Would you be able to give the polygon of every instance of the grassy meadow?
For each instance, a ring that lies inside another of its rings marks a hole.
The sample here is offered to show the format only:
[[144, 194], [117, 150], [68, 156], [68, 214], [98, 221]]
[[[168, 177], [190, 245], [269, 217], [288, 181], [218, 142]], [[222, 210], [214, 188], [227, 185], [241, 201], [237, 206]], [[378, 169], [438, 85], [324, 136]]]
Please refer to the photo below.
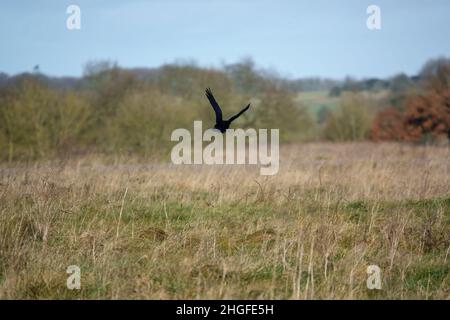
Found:
[[324, 90], [322, 91], [317, 91], [299, 92], [295, 98], [294, 102], [295, 101], [301, 105], [306, 107], [312, 113], [316, 115], [321, 108], [326, 108], [331, 110], [335, 110], [339, 104], [339, 97], [330, 97], [328, 91]]
[[[279, 174], [272, 176], [259, 176], [259, 166], [177, 166], [163, 162], [152, 162], [129, 156], [84, 155], [68, 160], [38, 161], [30, 163], [4, 163], [0, 165], [0, 299], [332, 299], [450, 299], [450, 151], [448, 147], [417, 146], [392, 143], [349, 143], [316, 143], [285, 145], [281, 149]], [[370, 290], [366, 288], [367, 267], [374, 264], [381, 268], [382, 290]], [[81, 290], [69, 290], [66, 286], [68, 265], [81, 267]]]

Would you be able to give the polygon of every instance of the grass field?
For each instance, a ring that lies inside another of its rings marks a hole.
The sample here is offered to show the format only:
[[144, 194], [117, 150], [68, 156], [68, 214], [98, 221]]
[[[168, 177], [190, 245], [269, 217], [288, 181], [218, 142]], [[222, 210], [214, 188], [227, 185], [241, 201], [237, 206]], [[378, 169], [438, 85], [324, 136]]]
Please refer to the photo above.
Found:
[[[148, 163], [132, 158], [109, 158], [94, 155], [65, 161], [29, 164], [3, 164], [0, 168], [0, 298], [123, 299], [195, 298], [268, 299], [450, 299], [450, 149], [445, 148], [391, 144], [317, 144], [284, 146], [281, 151], [280, 172], [274, 176], [260, 176], [258, 166], [177, 166], [161, 163]], [[366, 286], [368, 265], [378, 265], [381, 269], [382, 290], [369, 290]], [[68, 290], [66, 269], [70, 264], [81, 267], [81, 290]]]
[[[332, 111], [336, 109], [340, 102], [341, 97], [330, 97], [328, 91], [312, 91], [308, 92], [299, 92], [294, 100], [301, 105], [306, 107], [312, 114], [317, 116], [322, 107]], [[377, 92], [363, 91], [359, 92], [360, 96], [367, 98], [371, 101], [376, 101], [385, 98], [389, 92], [384, 90]]]
[[330, 97], [327, 91], [312, 91], [310, 92], [301, 92], [297, 94], [295, 101], [300, 104], [306, 107], [312, 114], [317, 115], [317, 114], [321, 108], [326, 108], [330, 110], [334, 110], [338, 106], [340, 97]]

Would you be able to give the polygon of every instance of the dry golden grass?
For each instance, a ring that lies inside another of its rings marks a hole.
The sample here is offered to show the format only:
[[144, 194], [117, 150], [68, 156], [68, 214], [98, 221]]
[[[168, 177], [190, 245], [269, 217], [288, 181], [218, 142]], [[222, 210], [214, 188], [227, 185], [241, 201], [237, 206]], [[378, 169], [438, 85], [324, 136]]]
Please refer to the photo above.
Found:
[[[450, 299], [450, 152], [448, 147], [417, 147], [394, 144], [317, 144], [285, 146], [281, 151], [280, 172], [274, 176], [260, 176], [257, 166], [179, 166], [157, 163], [143, 163], [131, 158], [109, 159], [93, 156], [62, 162], [40, 163], [0, 167], [0, 298], [74, 298], [191, 299], [261, 298], [272, 299]], [[382, 269], [382, 290], [368, 290], [366, 267], [373, 263]], [[70, 264], [81, 267], [81, 290], [68, 290], [66, 269]]]

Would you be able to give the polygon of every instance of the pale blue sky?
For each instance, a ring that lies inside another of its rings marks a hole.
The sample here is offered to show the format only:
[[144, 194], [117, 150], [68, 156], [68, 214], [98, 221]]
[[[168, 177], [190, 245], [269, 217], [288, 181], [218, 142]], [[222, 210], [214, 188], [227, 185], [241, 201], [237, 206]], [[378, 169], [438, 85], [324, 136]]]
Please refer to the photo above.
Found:
[[[197, 61], [200, 66], [220, 67], [222, 63], [231, 63], [250, 55], [260, 67], [276, 70], [283, 76], [294, 77], [317, 76], [341, 78], [347, 75], [358, 77], [385, 77], [401, 72], [414, 75], [427, 59], [450, 55], [450, 0], [369, 0], [311, 1], [289, 0], [272, 1], [262, 0], [153, 0], [148, 1], [90, 0], [16, 0], [12, 1], [0, 0], [0, 71], [12, 74], [30, 70], [38, 63], [42, 72], [51, 75], [81, 75], [85, 63], [90, 60], [110, 59], [125, 67], [154, 67], [180, 59]], [[370, 3], [381, 7], [382, 31], [369, 31], [366, 26], [366, 8]], [[66, 30], [66, 7], [72, 3], [81, 7], [81, 31]]]

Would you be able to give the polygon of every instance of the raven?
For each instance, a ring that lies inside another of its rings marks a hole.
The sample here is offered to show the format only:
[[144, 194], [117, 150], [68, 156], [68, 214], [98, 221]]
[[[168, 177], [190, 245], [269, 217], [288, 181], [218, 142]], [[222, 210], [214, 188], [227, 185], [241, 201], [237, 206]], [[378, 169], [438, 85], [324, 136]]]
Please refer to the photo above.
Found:
[[214, 128], [220, 130], [223, 134], [228, 129], [232, 121], [236, 119], [246, 111], [250, 108], [250, 104], [249, 104], [242, 110], [237, 114], [233, 116], [229, 119], [227, 120], [223, 120], [222, 116], [222, 112], [220, 107], [214, 97], [212, 93], [210, 88], [206, 88], [206, 96], [208, 99], [215, 112], [216, 119], [216, 123], [214, 127]]

